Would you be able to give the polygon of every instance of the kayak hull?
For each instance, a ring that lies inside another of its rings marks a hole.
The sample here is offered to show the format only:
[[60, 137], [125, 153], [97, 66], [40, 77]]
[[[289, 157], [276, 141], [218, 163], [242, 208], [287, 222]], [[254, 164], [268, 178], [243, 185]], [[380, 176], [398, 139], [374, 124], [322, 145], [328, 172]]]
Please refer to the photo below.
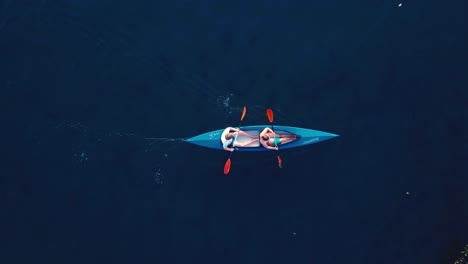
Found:
[[[278, 146], [279, 150], [299, 147], [317, 143], [337, 137], [338, 135], [326, 132], [304, 128], [285, 126], [274, 126], [275, 133], [282, 134], [293, 134], [299, 137], [290, 143], [282, 144]], [[224, 150], [220, 138], [225, 129], [219, 129], [186, 139], [185, 141], [200, 146], [220, 150]], [[266, 127], [272, 127], [267, 125], [257, 125], [253, 126], [244, 126], [239, 128], [243, 131], [245, 131], [252, 135], [257, 136]], [[236, 151], [270, 151], [267, 149], [261, 145], [257, 141], [245, 147], [236, 147]], [[243, 139], [240, 135], [237, 140], [238, 141], [247, 140], [248, 136]]]

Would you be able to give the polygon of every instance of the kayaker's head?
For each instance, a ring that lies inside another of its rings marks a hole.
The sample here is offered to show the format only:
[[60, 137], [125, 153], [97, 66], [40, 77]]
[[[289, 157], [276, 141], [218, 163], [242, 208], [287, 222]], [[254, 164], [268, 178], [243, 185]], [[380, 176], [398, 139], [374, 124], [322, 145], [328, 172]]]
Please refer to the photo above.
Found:
[[269, 136], [266, 134], [262, 136], [262, 138], [264, 141], [268, 141], [269, 140]]
[[232, 133], [228, 133], [225, 135], [225, 139], [228, 140], [232, 139], [233, 138], [233, 134]]

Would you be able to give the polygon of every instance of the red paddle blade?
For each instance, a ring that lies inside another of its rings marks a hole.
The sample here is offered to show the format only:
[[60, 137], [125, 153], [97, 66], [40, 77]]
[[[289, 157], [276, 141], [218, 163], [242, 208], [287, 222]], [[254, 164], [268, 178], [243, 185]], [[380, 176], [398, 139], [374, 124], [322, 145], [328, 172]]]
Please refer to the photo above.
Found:
[[277, 156], [278, 164], [279, 168], [282, 168], [282, 161], [279, 155]]
[[243, 111], [240, 121], [242, 121], [243, 120], [246, 114], [246, 106], [243, 107]]
[[272, 121], [273, 123], [273, 113], [272, 109], [267, 109], [267, 116], [271, 124]]
[[229, 158], [226, 162], [224, 168], [224, 174], [228, 175], [227, 174], [229, 173], [231, 165], [231, 159]]

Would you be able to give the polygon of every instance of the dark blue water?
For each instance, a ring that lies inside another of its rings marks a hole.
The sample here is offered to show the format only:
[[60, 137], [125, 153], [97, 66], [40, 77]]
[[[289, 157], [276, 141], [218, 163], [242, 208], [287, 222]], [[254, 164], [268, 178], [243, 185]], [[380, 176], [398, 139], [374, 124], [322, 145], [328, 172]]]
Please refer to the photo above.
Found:
[[[465, 3], [433, 1], [392, 1], [145, 1], [14, 1], [0, 1], [0, 86], [2, 90], [3, 120], [2, 169], [0, 186], [2, 263], [429, 263], [453, 263], [468, 242], [468, 161], [467, 19]], [[305, 127], [340, 134], [339, 138], [299, 149], [281, 152], [284, 168], [278, 170], [274, 153], [233, 153], [231, 173], [226, 176], [221, 172], [228, 153], [202, 148], [175, 140], [238, 124], [243, 105], [248, 106], [244, 125], [268, 124], [264, 109], [273, 108], [276, 124]]]

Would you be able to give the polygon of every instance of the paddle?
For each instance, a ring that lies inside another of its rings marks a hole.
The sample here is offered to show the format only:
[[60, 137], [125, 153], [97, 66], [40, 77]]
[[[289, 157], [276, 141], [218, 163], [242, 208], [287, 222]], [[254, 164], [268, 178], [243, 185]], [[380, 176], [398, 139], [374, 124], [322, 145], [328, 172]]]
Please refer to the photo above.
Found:
[[[231, 165], [231, 158], [233, 151], [232, 151], [229, 156], [229, 157], [224, 166], [224, 174], [227, 175], [229, 173]], [[246, 112], [246, 106], [244, 106], [243, 110], [238, 127], [239, 127], [240, 130], [240, 126], [245, 116]], [[235, 138], [233, 142], [233, 148], [235, 143]]]
[[[267, 116], [269, 120], [269, 121], [271, 124], [274, 136], [275, 139], [275, 135], [273, 123], [273, 111], [271, 109], [267, 109]], [[279, 150], [276, 151], [277, 155], [278, 164], [279, 168], [282, 168], [282, 162], [281, 158], [279, 154]]]

